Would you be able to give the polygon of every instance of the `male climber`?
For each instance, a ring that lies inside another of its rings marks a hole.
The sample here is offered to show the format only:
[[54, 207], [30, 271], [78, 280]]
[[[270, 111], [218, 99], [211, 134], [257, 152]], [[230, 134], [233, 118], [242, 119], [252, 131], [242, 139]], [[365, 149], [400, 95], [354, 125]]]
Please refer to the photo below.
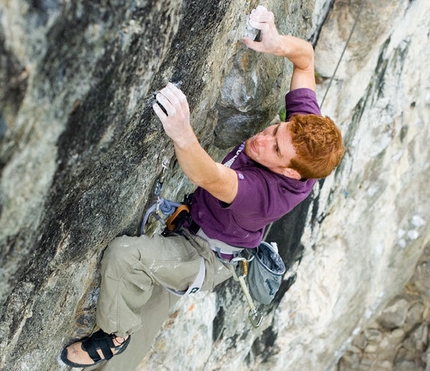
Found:
[[[191, 223], [183, 228], [181, 233], [168, 237], [159, 236], [119, 237], [110, 243], [104, 254], [101, 273], [102, 277], [96, 320], [100, 330], [87, 338], [65, 347], [60, 358], [67, 364], [76, 367], [87, 367], [98, 363], [124, 351], [135, 333], [143, 326], [159, 329], [165, 319], [173, 302], [165, 299], [174, 292], [182, 294], [194, 286], [202, 290], [210, 290], [233, 275], [228, 261], [245, 248], [255, 248], [260, 244], [265, 226], [286, 214], [309, 195], [317, 179], [328, 176], [339, 163], [344, 153], [341, 133], [329, 118], [321, 116], [315, 93], [314, 54], [312, 46], [307, 42], [292, 36], [279, 35], [274, 22], [274, 15], [260, 5], [250, 14], [250, 24], [261, 31], [261, 43], [244, 38], [246, 46], [256, 51], [288, 58], [294, 66], [289, 93], [285, 96], [287, 117], [285, 122], [270, 126], [233, 150], [224, 160], [223, 164], [214, 162], [201, 146], [190, 124], [190, 115], [186, 96], [176, 87], [170, 83], [156, 95], [157, 102], [164, 107], [166, 113], [156, 104], [152, 107], [160, 120], [167, 135], [172, 139], [178, 161], [184, 173], [198, 187], [192, 196]], [[156, 309], [149, 317], [142, 318], [142, 308], [150, 303]], [[155, 332], [147, 330], [151, 341]], [[198, 285], [199, 278], [204, 277]]]

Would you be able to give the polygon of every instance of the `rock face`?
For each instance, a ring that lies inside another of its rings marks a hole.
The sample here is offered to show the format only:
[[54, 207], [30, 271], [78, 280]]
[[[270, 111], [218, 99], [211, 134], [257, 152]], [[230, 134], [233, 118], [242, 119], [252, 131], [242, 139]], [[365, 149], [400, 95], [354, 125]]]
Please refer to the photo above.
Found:
[[[173, 148], [152, 111], [153, 93], [170, 81], [180, 84], [189, 99], [193, 126], [207, 152], [219, 160], [231, 147], [270, 122], [283, 106], [283, 95], [288, 88], [291, 65], [281, 59], [248, 51], [240, 41], [245, 32], [246, 14], [259, 3], [224, 0], [204, 1], [111, 1], [0, 1], [0, 283], [0, 370], [53, 370], [66, 369], [56, 361], [63, 344], [92, 331], [98, 287], [98, 265], [103, 248], [118, 234], [137, 234], [142, 214], [150, 202], [163, 159], [173, 159]], [[290, 269], [275, 303], [265, 308], [267, 316], [257, 331], [247, 322], [247, 308], [236, 282], [227, 282], [214, 293], [203, 293], [179, 302], [138, 369], [238, 370], [243, 369], [276, 370], [326, 369], [335, 365], [357, 335], [363, 330], [368, 339], [385, 339], [380, 328], [371, 323], [389, 302], [384, 319], [376, 323], [393, 331], [410, 306], [392, 302], [410, 278], [429, 238], [430, 191], [425, 183], [430, 174], [428, 159], [430, 90], [428, 69], [421, 67], [428, 56], [430, 6], [425, 0], [399, 1], [350, 2], [336, 1], [326, 19], [331, 1], [270, 1], [265, 5], [275, 13], [279, 31], [315, 40], [319, 98], [323, 96], [358, 13], [360, 17], [345, 56], [324, 102], [323, 113], [333, 117], [343, 131], [348, 152], [336, 173], [319, 182], [312, 197], [272, 228], [267, 239], [278, 240], [283, 257]], [[175, 162], [171, 160], [163, 191], [167, 198], [180, 198], [192, 189]], [[428, 319], [427, 311], [415, 310], [415, 328]], [[348, 370], [347, 356], [340, 365]]]
[[[348, 152], [337, 174], [325, 182], [321, 194], [327, 200], [321, 214], [323, 221], [318, 232], [316, 248], [309, 259], [309, 264], [329, 268], [327, 276], [318, 284], [321, 288], [315, 291], [315, 299], [324, 296], [322, 308], [315, 328], [328, 320], [333, 328], [349, 327], [351, 337], [339, 339], [343, 344], [336, 356], [341, 355], [356, 335], [364, 333], [376, 338], [373, 325], [368, 326], [388, 303], [384, 316], [378, 320], [384, 326], [389, 313], [394, 311], [393, 317], [417, 311], [401, 301], [394, 305], [393, 298], [405, 285], [413, 273], [418, 259], [429, 242], [429, 191], [425, 185], [430, 170], [427, 161], [429, 154], [427, 143], [430, 135], [427, 124], [430, 112], [430, 88], [428, 72], [423, 69], [419, 60], [429, 42], [428, 26], [429, 6], [421, 2], [398, 2], [378, 1], [365, 4], [361, 14], [345, 60], [327, 98], [323, 111], [335, 117], [344, 129]], [[329, 56], [330, 45], [337, 45], [348, 37], [348, 33], [339, 29], [351, 29], [361, 3], [354, 4], [349, 11], [345, 3], [340, 2], [334, 8], [321, 32], [317, 48], [317, 65], [321, 67], [319, 75], [328, 79], [332, 73], [325, 62]], [[404, 370], [403, 360], [411, 360], [399, 353], [397, 357], [378, 359], [378, 350], [367, 359], [365, 352], [362, 367], [380, 371], [382, 363], [386, 369]], [[411, 331], [423, 324], [426, 328], [427, 314], [423, 311], [415, 314], [413, 321], [397, 322], [398, 330], [406, 333], [403, 339], [407, 338]], [[426, 356], [421, 362], [418, 356], [412, 369], [425, 370]], [[429, 340], [424, 336], [420, 346], [425, 350]], [[353, 365], [346, 362], [343, 369], [355, 369]], [[327, 188], [327, 181], [334, 185], [338, 191]], [[327, 86], [325, 81], [320, 87], [321, 95]], [[330, 334], [325, 340], [336, 341]], [[294, 290], [302, 290], [295, 284]], [[422, 301], [426, 299], [423, 292]]]
[[428, 336], [430, 317], [430, 294], [428, 284], [430, 276], [430, 248], [427, 246], [417, 265], [414, 273], [404, 290], [394, 297], [378, 317], [355, 338], [340, 362], [339, 370], [367, 370], [371, 369], [378, 370], [427, 370], [430, 362], [429, 353], [429, 340]]

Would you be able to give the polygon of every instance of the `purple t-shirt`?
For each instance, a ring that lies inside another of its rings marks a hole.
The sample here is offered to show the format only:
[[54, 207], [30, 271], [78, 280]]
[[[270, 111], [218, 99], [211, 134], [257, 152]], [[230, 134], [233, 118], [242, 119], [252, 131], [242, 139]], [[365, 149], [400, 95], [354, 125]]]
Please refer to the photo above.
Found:
[[[238, 178], [238, 193], [231, 205], [220, 201], [199, 186], [193, 194], [191, 214], [193, 219], [202, 229], [208, 237], [220, 240], [234, 246], [253, 248], [260, 244], [264, 231], [265, 226], [281, 218], [309, 195], [316, 181], [312, 179], [302, 181], [293, 179], [271, 171], [263, 166], [252, 160], [242, 151], [230, 167], [236, 171]], [[285, 97], [286, 102], [287, 120], [294, 114], [321, 114], [316, 98], [315, 92], [309, 89], [302, 88], [291, 91]], [[237, 147], [225, 157], [223, 164], [233, 157], [239, 147]]]

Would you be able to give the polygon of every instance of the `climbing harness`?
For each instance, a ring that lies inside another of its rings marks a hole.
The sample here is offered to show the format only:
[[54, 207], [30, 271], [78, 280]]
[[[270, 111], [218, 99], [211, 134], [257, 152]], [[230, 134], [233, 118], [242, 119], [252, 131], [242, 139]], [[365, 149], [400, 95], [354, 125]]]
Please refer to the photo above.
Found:
[[[204, 239], [220, 261], [225, 264], [230, 266], [231, 268], [234, 279], [239, 283], [250, 310], [249, 309], [248, 318], [253, 327], [258, 328], [262, 321], [263, 315], [257, 308], [251, 296], [247, 283], [245, 279], [248, 274], [248, 264], [254, 259], [253, 255], [248, 261], [241, 253], [246, 249], [232, 246], [219, 240], [212, 239], [205, 234], [201, 228], [196, 235]], [[240, 262], [242, 262], [243, 275], [238, 276], [236, 270], [239, 270]], [[225, 258], [228, 256], [232, 257], [229, 259]]]
[[[231, 259], [240, 255], [244, 248], [236, 247], [219, 240], [213, 239], [207, 236], [202, 229], [199, 229], [196, 234], [198, 236], [205, 240], [208, 244], [212, 251], [216, 254], [218, 258], [225, 263], [229, 263]], [[230, 259], [228, 260], [225, 259], [224, 256], [230, 256]]]

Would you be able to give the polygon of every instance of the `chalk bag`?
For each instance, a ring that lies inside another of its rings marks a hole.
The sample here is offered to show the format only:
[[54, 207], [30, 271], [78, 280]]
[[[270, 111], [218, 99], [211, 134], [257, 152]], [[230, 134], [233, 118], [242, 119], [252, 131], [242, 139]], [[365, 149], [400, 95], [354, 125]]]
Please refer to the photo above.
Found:
[[285, 270], [285, 265], [277, 251], [272, 245], [263, 241], [256, 249], [250, 249], [255, 258], [250, 262], [250, 266], [247, 278], [249, 286], [249, 290], [253, 299], [263, 304], [269, 304], [271, 303], [280, 287]]

